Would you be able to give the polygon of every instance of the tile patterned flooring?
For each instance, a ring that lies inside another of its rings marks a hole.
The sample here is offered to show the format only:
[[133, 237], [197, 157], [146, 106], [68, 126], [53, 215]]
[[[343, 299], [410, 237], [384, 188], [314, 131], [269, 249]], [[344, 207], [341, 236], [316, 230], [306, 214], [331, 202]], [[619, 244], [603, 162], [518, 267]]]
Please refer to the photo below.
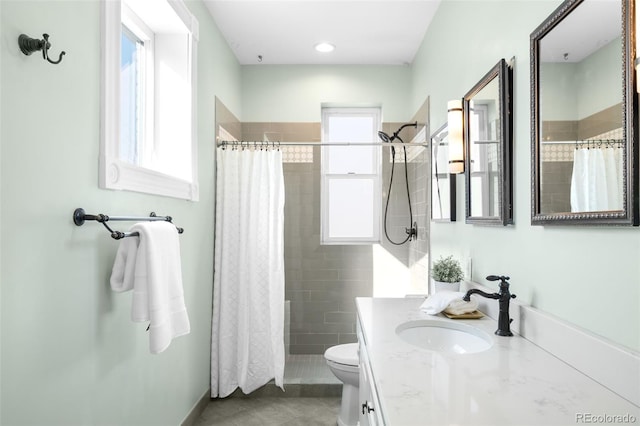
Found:
[[212, 400], [205, 409], [196, 423], [196, 426], [281, 426], [324, 426], [335, 425], [340, 406], [340, 397], [299, 397], [293, 398], [273, 397], [237, 398], [230, 398]]
[[323, 355], [288, 355], [285, 364], [284, 384], [285, 392], [283, 392], [272, 383], [268, 384], [250, 395], [244, 395], [239, 389], [227, 398], [211, 400], [193, 426], [250, 426], [254, 425], [273, 426], [323, 426], [335, 425], [340, 406], [341, 396], [341, 383], [329, 370]]

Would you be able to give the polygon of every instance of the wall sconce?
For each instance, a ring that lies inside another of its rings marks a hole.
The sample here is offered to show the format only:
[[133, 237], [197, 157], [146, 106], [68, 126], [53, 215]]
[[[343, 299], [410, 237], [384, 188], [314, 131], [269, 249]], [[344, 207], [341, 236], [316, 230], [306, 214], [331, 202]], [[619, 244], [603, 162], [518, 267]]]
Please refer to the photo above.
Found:
[[463, 115], [462, 100], [458, 99], [459, 100], [452, 100], [448, 102], [448, 143], [449, 165], [449, 173], [456, 174], [464, 173], [464, 152], [463, 129]]

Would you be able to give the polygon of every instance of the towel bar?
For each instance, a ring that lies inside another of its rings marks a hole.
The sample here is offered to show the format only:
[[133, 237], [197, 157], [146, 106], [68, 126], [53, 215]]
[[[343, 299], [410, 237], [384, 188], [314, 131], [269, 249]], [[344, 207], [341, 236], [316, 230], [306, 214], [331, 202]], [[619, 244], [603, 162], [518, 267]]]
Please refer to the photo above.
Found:
[[[110, 228], [107, 224], [108, 221], [165, 221], [172, 223], [172, 216], [158, 216], [152, 211], [148, 217], [124, 216], [110, 216], [102, 214], [93, 215], [91, 214], [86, 214], [83, 208], [74, 209], [73, 218], [74, 225], [81, 226], [88, 220], [93, 220], [103, 224], [106, 229], [110, 232], [112, 238], [118, 240], [126, 237], [139, 236], [138, 232], [126, 232], [116, 231]], [[185, 229], [175, 226], [179, 234], [183, 233]]]

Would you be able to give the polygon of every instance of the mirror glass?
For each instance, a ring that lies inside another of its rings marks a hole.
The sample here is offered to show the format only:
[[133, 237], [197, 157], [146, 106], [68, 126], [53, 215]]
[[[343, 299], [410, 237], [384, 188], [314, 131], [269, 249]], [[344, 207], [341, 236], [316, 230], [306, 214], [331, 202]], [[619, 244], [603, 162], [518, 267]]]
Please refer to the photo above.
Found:
[[431, 169], [432, 181], [431, 193], [432, 197], [431, 208], [431, 217], [433, 221], [442, 222], [456, 221], [456, 186], [455, 175], [449, 174], [448, 153], [448, 133], [447, 122], [434, 132], [431, 137]]
[[635, 115], [632, 99], [635, 95], [631, 92], [633, 73], [629, 59], [634, 53], [629, 50], [628, 29], [631, 19], [626, 10], [629, 2], [625, 0], [567, 0], [531, 35], [532, 91], [532, 194], [532, 224], [570, 223], [619, 224], [632, 224], [637, 221], [631, 197], [633, 181], [629, 173], [633, 167], [633, 122]]
[[466, 223], [501, 225], [512, 223], [511, 206], [511, 123], [510, 102], [511, 94], [510, 69], [503, 59], [491, 69], [488, 73], [464, 98], [465, 139], [466, 155], [465, 163], [466, 173]]

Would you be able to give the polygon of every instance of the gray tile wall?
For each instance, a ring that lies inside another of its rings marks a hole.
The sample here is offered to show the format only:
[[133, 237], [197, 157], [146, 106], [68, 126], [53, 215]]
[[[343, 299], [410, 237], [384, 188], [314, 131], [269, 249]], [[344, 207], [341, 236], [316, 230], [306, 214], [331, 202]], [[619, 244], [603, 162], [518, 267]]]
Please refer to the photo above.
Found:
[[[373, 269], [372, 246], [352, 246], [320, 245], [320, 147], [314, 147], [313, 163], [284, 163], [285, 198], [285, 298], [290, 300], [290, 354], [323, 354], [326, 349], [337, 344], [356, 342], [356, 327], [355, 296], [372, 296]], [[243, 140], [263, 140], [266, 132], [270, 140], [291, 141], [320, 141], [320, 123], [243, 123]]]
[[570, 198], [571, 188], [571, 182], [573, 167], [573, 161], [546, 161], [542, 163], [541, 184], [541, 213], [548, 213], [571, 212]]
[[285, 254], [286, 298], [291, 300], [291, 319], [290, 350], [292, 354], [322, 354], [329, 346], [356, 341], [355, 330], [356, 318], [354, 298], [358, 296], [372, 296], [372, 246], [350, 246], [320, 245], [320, 150], [315, 147], [313, 163], [284, 163], [286, 201], [285, 206]]
[[[570, 202], [571, 182], [573, 167], [573, 161], [566, 161], [567, 154], [551, 155], [543, 150], [541, 182], [542, 191], [541, 206], [541, 213], [550, 213], [571, 212]], [[563, 141], [582, 140], [594, 137], [603, 133], [617, 129], [622, 126], [622, 105], [618, 104], [577, 121], [543, 121], [543, 135], [546, 141]], [[564, 146], [563, 149], [567, 151], [572, 159], [574, 146]]]
[[[313, 163], [284, 163], [285, 195], [285, 298], [290, 301], [290, 354], [321, 354], [332, 345], [356, 342], [356, 318], [355, 297], [373, 297], [373, 247], [369, 245], [320, 245], [320, 147], [314, 147]], [[422, 149], [409, 163], [408, 173], [414, 217], [419, 226], [419, 240], [399, 247], [384, 242], [383, 246], [410, 268], [412, 279], [421, 284], [427, 281], [428, 224], [427, 189], [429, 172], [428, 150]], [[242, 139], [252, 141], [268, 140], [293, 141], [320, 141], [320, 123], [242, 123]], [[404, 228], [409, 225], [404, 178], [404, 165], [399, 154], [396, 162], [395, 179], [389, 210], [390, 234], [405, 236]], [[389, 150], [385, 149], [383, 168], [383, 198], [385, 195], [390, 171]], [[406, 143], [417, 133], [415, 129], [407, 128], [401, 134]], [[383, 130], [392, 133], [403, 123], [383, 124]], [[428, 117], [428, 112], [420, 111], [421, 115]]]
[[576, 121], [543, 121], [542, 126], [542, 134], [545, 141], [552, 141], [581, 140], [593, 137], [603, 133], [617, 129], [622, 127], [622, 104], [617, 104], [592, 115]]
[[[389, 242], [383, 233], [381, 246], [409, 269], [411, 280], [410, 290], [414, 293], [423, 293], [427, 291], [428, 285], [429, 257], [429, 207], [428, 203], [429, 197], [430, 162], [429, 150], [425, 148], [412, 148], [407, 150], [408, 156], [407, 168], [413, 216], [413, 221], [417, 222], [418, 232], [418, 239], [399, 246]], [[389, 237], [396, 242], [402, 242], [406, 237], [405, 228], [410, 226], [409, 211], [407, 205], [404, 156], [402, 150], [396, 147], [396, 160], [387, 220]], [[407, 127], [400, 134], [405, 143], [410, 142], [422, 128], [427, 125], [429, 114], [429, 100], [427, 99], [413, 117], [411, 122], [417, 121], [417, 128]], [[383, 192], [382, 207], [383, 220], [391, 173], [391, 149], [383, 149]], [[385, 123], [382, 130], [389, 134], [395, 132], [403, 123]], [[427, 127], [425, 135], [431, 134]]]
[[[355, 296], [373, 296], [373, 249], [371, 245], [320, 246], [320, 149], [315, 147], [312, 163], [284, 163], [285, 197], [285, 298], [290, 301], [290, 332], [288, 341], [290, 354], [322, 354], [329, 346], [356, 341], [356, 323]], [[427, 252], [427, 210], [428, 158], [426, 149], [411, 161], [408, 168], [414, 215], [414, 220], [418, 222], [419, 240], [400, 248], [383, 243], [384, 247], [411, 269], [413, 278], [426, 281], [427, 266], [422, 260]], [[247, 141], [275, 140], [286, 141], [320, 141], [321, 123], [240, 123], [220, 101], [216, 99], [216, 121], [240, 139]], [[394, 187], [390, 204], [390, 232], [404, 236], [404, 229], [408, 224], [404, 178], [404, 165], [399, 154], [396, 166]], [[389, 171], [389, 150], [385, 149], [383, 188], [388, 184]], [[416, 133], [415, 129], [407, 128], [401, 133], [404, 140], [408, 143]], [[390, 134], [403, 123], [383, 124], [383, 129]]]
[[215, 106], [216, 124], [215, 131], [216, 141], [219, 136], [219, 127], [223, 127], [223, 128], [237, 139], [241, 138], [242, 134], [242, 126], [240, 122], [228, 108], [216, 97], [215, 100]]

